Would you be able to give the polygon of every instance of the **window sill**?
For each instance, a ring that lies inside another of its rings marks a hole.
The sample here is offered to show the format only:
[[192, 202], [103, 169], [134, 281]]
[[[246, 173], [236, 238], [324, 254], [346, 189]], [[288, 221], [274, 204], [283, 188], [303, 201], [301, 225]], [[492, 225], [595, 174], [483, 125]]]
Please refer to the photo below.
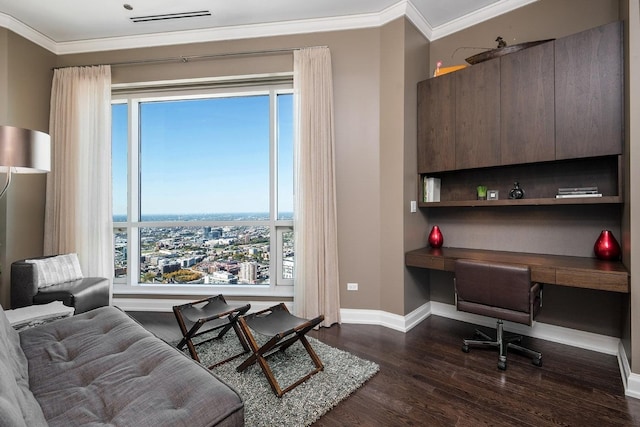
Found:
[[216, 285], [204, 286], [172, 286], [164, 285], [160, 286], [152, 285], [130, 285], [114, 283], [113, 288], [113, 294], [116, 298], [121, 297], [144, 296], [154, 297], [155, 296], [204, 296], [222, 294], [228, 297], [282, 297], [289, 298], [293, 297], [293, 286], [277, 286], [253, 285], [231, 286]]

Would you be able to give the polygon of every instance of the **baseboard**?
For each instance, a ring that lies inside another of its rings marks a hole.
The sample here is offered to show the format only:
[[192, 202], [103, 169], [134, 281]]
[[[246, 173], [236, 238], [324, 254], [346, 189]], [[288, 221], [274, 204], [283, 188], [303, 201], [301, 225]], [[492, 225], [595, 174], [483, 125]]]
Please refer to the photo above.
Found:
[[627, 356], [622, 341], [619, 345], [618, 359], [621, 375], [625, 390], [625, 395], [633, 398], [640, 399], [640, 375], [638, 374], [632, 373], [629, 365]]
[[407, 332], [410, 330], [431, 314], [431, 303], [428, 302], [405, 316], [394, 314], [379, 310], [357, 309], [341, 309], [340, 312], [342, 323], [355, 324], [360, 324], [377, 325], [403, 332]]
[[[602, 335], [539, 322], [535, 322], [531, 327], [515, 323], [504, 321], [505, 330], [506, 330], [514, 333], [572, 346], [611, 355], [618, 355], [620, 338]], [[435, 302], [431, 302], [431, 308], [432, 314], [466, 322], [491, 328], [495, 328], [495, 320], [490, 318], [463, 312], [457, 311], [454, 305]]]
[[[398, 315], [378, 310], [341, 309], [341, 317], [343, 323], [379, 325], [403, 332], [408, 331], [431, 314], [491, 328], [495, 328], [495, 320], [490, 318], [457, 311], [454, 305], [433, 302], [428, 302], [405, 316]], [[511, 332], [598, 352], [617, 356], [619, 352], [619, 338], [611, 337], [583, 331], [537, 322], [531, 327], [505, 321], [505, 329]]]

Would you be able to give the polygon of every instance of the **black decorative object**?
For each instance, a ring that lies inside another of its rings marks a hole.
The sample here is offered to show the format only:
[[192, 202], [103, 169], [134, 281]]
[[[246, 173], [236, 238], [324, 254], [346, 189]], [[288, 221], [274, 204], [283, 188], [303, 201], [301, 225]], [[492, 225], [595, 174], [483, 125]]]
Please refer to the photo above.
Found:
[[465, 59], [466, 62], [473, 65], [488, 60], [512, 53], [544, 43], [554, 40], [555, 39], [550, 39], [528, 42], [507, 46], [505, 41], [499, 37], [495, 40], [498, 42], [498, 48], [493, 49], [473, 55]]
[[519, 183], [518, 181], [514, 182], [514, 188], [511, 189], [509, 193], [509, 199], [520, 199], [524, 198], [524, 190], [520, 188]]

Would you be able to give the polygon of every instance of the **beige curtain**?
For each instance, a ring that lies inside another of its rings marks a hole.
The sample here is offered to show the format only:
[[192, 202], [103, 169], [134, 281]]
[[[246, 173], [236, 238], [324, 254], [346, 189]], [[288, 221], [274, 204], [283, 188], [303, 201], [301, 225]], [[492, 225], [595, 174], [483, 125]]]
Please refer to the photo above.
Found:
[[55, 70], [52, 85], [50, 116], [50, 130], [52, 145], [52, 169], [47, 179], [44, 254], [77, 253], [79, 258], [84, 276], [99, 276], [111, 279], [113, 275], [113, 240], [111, 190], [111, 74], [109, 65], [92, 67], [74, 67]]
[[327, 326], [340, 321], [335, 175], [334, 156], [335, 150], [331, 61], [329, 49], [325, 47], [294, 50], [294, 89], [297, 105], [297, 130], [295, 188], [295, 215], [294, 219], [295, 251], [294, 311], [298, 316], [309, 318], [322, 314], [326, 317], [321, 326]]

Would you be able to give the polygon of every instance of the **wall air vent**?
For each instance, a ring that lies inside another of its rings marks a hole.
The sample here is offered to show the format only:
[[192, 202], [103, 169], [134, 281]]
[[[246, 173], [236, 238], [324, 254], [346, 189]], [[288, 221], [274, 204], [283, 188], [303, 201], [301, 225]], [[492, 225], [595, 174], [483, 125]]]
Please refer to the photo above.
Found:
[[201, 17], [212, 16], [211, 11], [199, 11], [176, 13], [165, 14], [142, 16], [128, 18], [133, 22], [136, 23], [169, 20], [181, 19], [186, 18]]

